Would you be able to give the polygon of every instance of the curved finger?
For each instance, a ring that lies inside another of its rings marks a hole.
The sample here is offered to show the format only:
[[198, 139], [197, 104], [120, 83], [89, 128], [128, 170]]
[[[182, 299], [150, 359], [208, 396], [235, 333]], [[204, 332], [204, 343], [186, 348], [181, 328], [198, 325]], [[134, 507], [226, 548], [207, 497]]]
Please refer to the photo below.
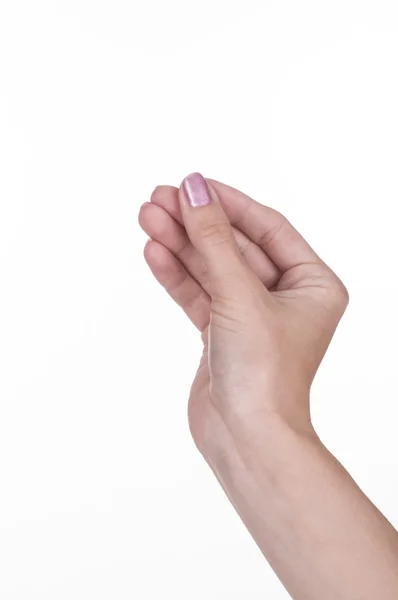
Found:
[[206, 266], [203, 259], [192, 245], [186, 232], [184, 227], [175, 221], [165, 209], [152, 203], [149, 203], [142, 206], [139, 216], [139, 222], [142, 228], [150, 238], [158, 242], [170, 250], [182, 264], [185, 268], [198, 282], [204, 289], [208, 291], [208, 275]]
[[210, 298], [196, 280], [191, 277], [191, 276], [173, 254], [164, 246], [156, 241], [151, 240], [145, 245], [144, 252], [144, 257], [153, 274], [156, 279], [165, 289], [171, 297], [184, 311], [195, 326], [202, 332], [208, 326], [210, 317]]

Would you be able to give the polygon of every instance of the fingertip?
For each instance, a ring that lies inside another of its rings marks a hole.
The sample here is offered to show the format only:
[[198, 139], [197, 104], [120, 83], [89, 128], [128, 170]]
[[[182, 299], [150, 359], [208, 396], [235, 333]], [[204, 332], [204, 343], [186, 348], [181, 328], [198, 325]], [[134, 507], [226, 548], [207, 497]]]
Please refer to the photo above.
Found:
[[145, 244], [143, 251], [144, 258], [146, 262], [150, 268], [153, 272], [157, 272], [164, 267], [165, 262], [167, 262], [168, 255], [166, 249], [158, 242], [149, 238]]
[[157, 276], [161, 273], [168, 270], [168, 268], [173, 262], [175, 258], [173, 254], [162, 244], [153, 239], [149, 239], [146, 243], [144, 247], [144, 256], [147, 263], [151, 269]]
[[143, 250], [143, 254], [146, 261], [148, 262], [148, 257], [150, 253], [150, 251], [149, 247], [152, 241], [151, 239], [148, 239], [144, 245]]
[[146, 218], [148, 208], [151, 206], [150, 202], [144, 202], [140, 207], [138, 214], [138, 222], [142, 229], [144, 229]]
[[175, 220], [181, 224], [182, 220], [179, 199], [178, 194], [179, 188], [174, 186], [168, 185], [162, 185], [156, 187], [151, 196], [150, 201], [152, 205], [162, 208], [168, 212]]
[[171, 194], [176, 193], [178, 189], [174, 186], [162, 184], [156, 186], [152, 192], [150, 198], [150, 202], [156, 204], [160, 203], [162, 205], [166, 197]]
[[145, 244], [144, 246], [143, 253], [145, 258], [148, 263], [151, 262], [156, 262], [156, 261], [159, 256], [159, 248], [160, 244], [154, 240], [150, 239], [148, 239]]

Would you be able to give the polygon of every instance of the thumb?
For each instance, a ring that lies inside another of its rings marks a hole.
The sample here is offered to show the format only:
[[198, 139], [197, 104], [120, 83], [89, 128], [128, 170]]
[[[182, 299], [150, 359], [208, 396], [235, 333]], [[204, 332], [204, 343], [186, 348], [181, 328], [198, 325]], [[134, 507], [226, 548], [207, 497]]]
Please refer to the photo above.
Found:
[[216, 293], [231, 294], [242, 286], [242, 278], [247, 272], [247, 268], [241, 256], [228, 218], [220, 202], [215, 190], [200, 173], [192, 173], [184, 179], [179, 191], [179, 198], [184, 225], [191, 242], [204, 260], [209, 276], [209, 280], [211, 287]]

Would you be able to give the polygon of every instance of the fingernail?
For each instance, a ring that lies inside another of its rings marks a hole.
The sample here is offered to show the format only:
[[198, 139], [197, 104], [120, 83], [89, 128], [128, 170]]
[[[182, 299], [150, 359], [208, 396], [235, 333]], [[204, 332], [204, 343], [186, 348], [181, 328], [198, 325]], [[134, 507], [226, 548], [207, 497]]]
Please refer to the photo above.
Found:
[[209, 204], [212, 200], [208, 186], [206, 181], [203, 176], [199, 173], [192, 173], [186, 177], [183, 181], [183, 188], [187, 199], [189, 203], [192, 207], [196, 207], [203, 206]]

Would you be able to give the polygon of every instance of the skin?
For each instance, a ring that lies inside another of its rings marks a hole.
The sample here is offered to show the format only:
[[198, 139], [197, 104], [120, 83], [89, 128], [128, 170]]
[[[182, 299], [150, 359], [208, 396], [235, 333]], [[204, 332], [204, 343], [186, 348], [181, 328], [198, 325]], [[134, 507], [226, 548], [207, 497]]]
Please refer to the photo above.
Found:
[[255, 201], [239, 191], [215, 180], [206, 179], [213, 202], [205, 206], [189, 206], [183, 187], [158, 186], [139, 212], [139, 223], [150, 238], [145, 247], [144, 256], [154, 276], [200, 331], [203, 342], [203, 355], [191, 389], [188, 408], [189, 423], [194, 441], [262, 552], [292, 597], [297, 600], [390, 600], [398, 598], [398, 534], [321, 442], [312, 425], [310, 411], [310, 388], [316, 372], [348, 303], [348, 293], [340, 279], [322, 260], [282, 214]]

